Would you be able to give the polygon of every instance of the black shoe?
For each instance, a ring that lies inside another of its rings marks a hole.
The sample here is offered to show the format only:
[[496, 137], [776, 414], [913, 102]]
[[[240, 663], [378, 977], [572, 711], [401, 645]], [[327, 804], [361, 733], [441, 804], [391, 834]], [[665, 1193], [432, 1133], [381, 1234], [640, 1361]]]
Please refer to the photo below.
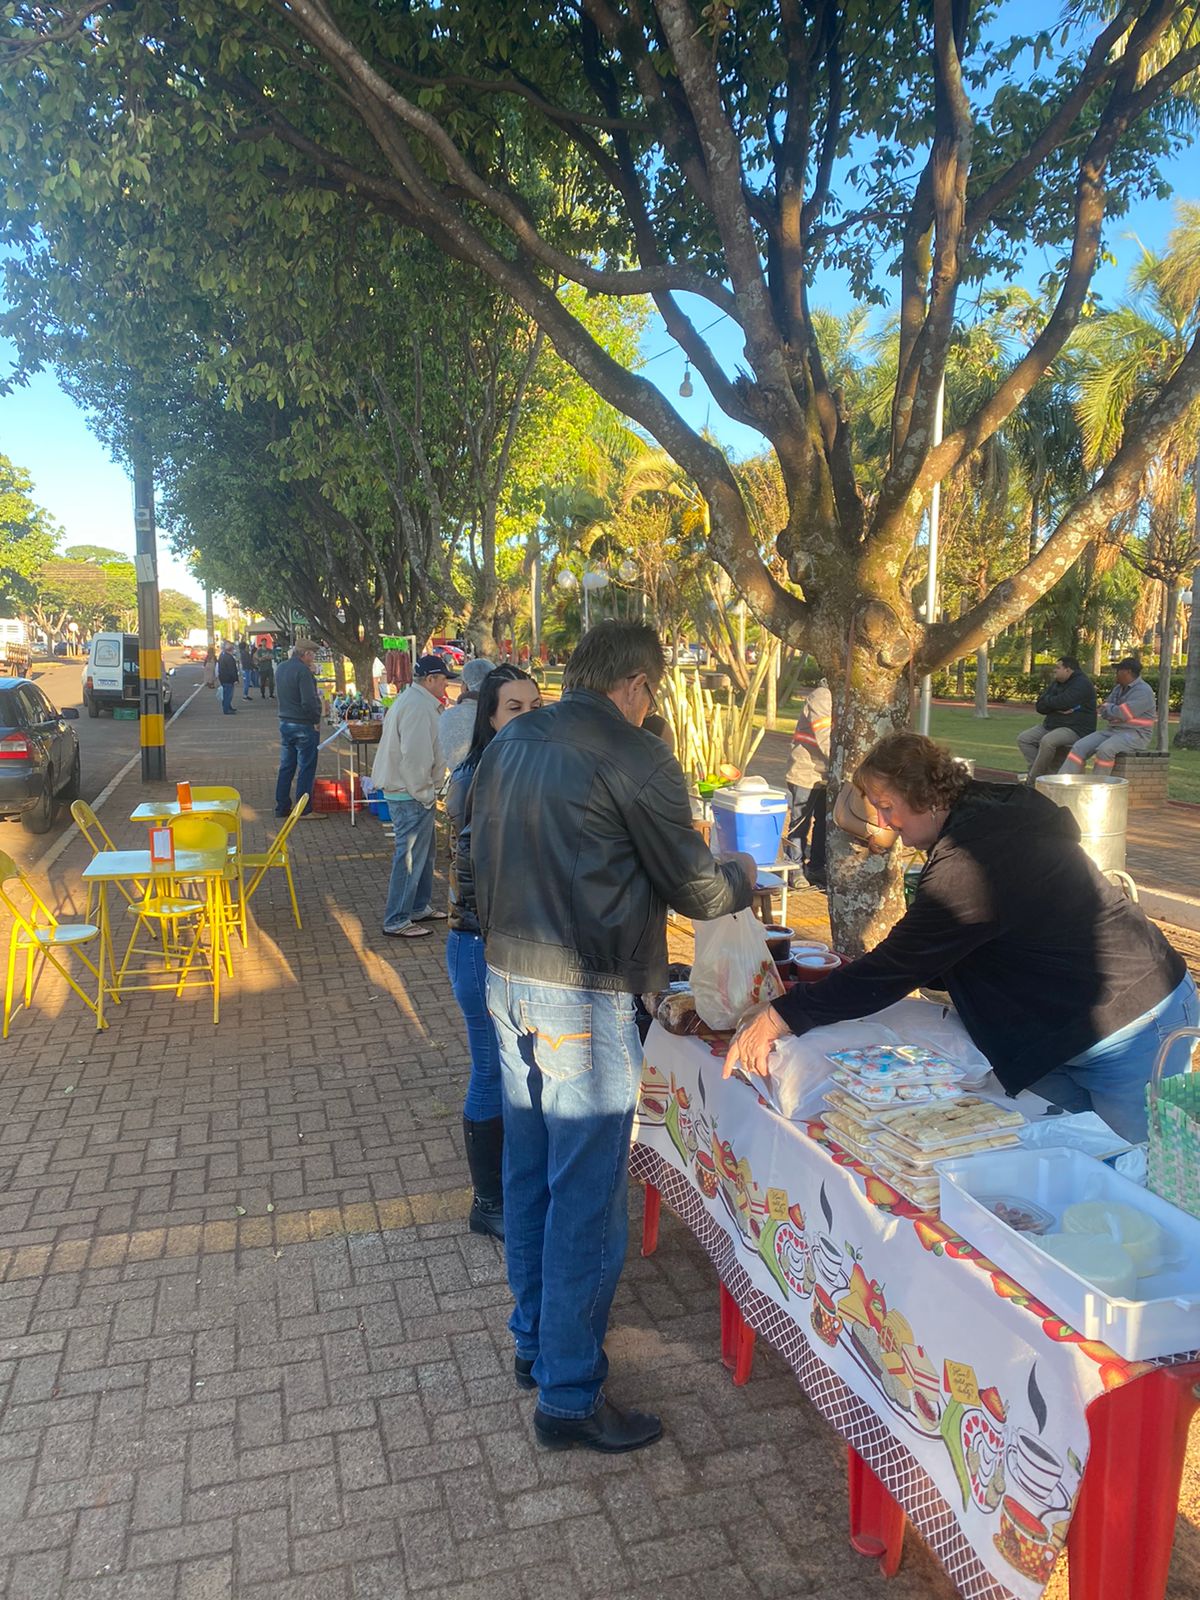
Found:
[[626, 1412], [604, 1400], [591, 1416], [581, 1419], [564, 1419], [545, 1414], [539, 1408], [534, 1415], [534, 1423], [539, 1443], [550, 1449], [567, 1449], [576, 1445], [606, 1453], [622, 1453], [644, 1447], [656, 1441], [662, 1434], [662, 1421], [657, 1415], [632, 1411]]
[[504, 1210], [502, 1201], [497, 1202], [485, 1200], [476, 1193], [474, 1197], [469, 1217], [469, 1230], [474, 1233], [489, 1236], [503, 1242], [504, 1238]]
[[463, 1132], [465, 1148], [474, 1194], [469, 1220], [470, 1231], [503, 1240], [504, 1230], [502, 1174], [503, 1120], [499, 1117], [482, 1121], [475, 1121], [463, 1115]]
[[514, 1377], [519, 1388], [528, 1391], [537, 1389], [537, 1383], [531, 1374], [535, 1358], [526, 1358], [519, 1355], [514, 1355]]

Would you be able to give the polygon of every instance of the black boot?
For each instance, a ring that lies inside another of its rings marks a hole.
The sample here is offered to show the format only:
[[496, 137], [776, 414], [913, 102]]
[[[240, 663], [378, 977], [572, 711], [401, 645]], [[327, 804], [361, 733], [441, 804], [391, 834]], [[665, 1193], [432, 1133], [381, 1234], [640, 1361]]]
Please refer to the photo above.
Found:
[[463, 1128], [466, 1153], [474, 1194], [469, 1220], [470, 1231], [504, 1240], [502, 1172], [503, 1124], [502, 1117], [475, 1122], [464, 1115]]

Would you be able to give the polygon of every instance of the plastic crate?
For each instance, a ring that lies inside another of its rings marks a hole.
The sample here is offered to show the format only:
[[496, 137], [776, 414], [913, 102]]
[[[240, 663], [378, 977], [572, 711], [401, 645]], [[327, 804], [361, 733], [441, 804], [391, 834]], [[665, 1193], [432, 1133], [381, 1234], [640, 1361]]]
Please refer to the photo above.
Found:
[[312, 808], [313, 812], [330, 813], [348, 811], [350, 804], [349, 782], [342, 780], [317, 778], [314, 784], [312, 798]]

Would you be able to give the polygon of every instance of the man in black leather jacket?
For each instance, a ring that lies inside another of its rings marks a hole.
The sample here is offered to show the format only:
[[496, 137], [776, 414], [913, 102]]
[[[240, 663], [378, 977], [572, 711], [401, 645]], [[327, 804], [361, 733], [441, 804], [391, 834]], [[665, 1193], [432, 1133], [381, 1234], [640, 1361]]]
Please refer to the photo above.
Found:
[[667, 985], [666, 907], [702, 921], [745, 908], [750, 901], [754, 867], [747, 857], [718, 864], [694, 829], [683, 773], [663, 741], [641, 728], [665, 669], [662, 645], [653, 629], [645, 624], [606, 622], [589, 631], [569, 661], [561, 701], [517, 718], [496, 735], [480, 761], [469, 803], [474, 888], [489, 969], [488, 998], [500, 1046], [504, 1099], [505, 1255], [515, 1306], [512, 1318], [518, 1384], [541, 1391], [534, 1425], [543, 1444], [620, 1451], [651, 1443], [662, 1431], [658, 1417], [620, 1410], [605, 1399], [605, 1331], [626, 1244], [627, 1157], [642, 1063], [632, 996]]
[[1017, 734], [1017, 743], [1029, 766], [1026, 782], [1032, 788], [1038, 777], [1056, 769], [1058, 763], [1077, 739], [1095, 731], [1097, 720], [1097, 694], [1092, 682], [1083, 672], [1075, 657], [1063, 656], [1058, 659], [1051, 680], [1037, 700], [1035, 710], [1045, 718], [1042, 723]]

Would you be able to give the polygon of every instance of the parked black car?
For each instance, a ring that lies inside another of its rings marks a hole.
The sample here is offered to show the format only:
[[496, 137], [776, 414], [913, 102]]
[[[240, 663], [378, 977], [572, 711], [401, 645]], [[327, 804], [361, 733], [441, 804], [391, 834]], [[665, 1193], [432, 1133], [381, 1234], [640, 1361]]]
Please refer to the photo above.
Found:
[[26, 678], [0, 677], [0, 819], [19, 819], [33, 833], [48, 832], [60, 804], [68, 804], [79, 796], [81, 769], [77, 735], [68, 722], [79, 719], [77, 708], [55, 709], [38, 685]]

